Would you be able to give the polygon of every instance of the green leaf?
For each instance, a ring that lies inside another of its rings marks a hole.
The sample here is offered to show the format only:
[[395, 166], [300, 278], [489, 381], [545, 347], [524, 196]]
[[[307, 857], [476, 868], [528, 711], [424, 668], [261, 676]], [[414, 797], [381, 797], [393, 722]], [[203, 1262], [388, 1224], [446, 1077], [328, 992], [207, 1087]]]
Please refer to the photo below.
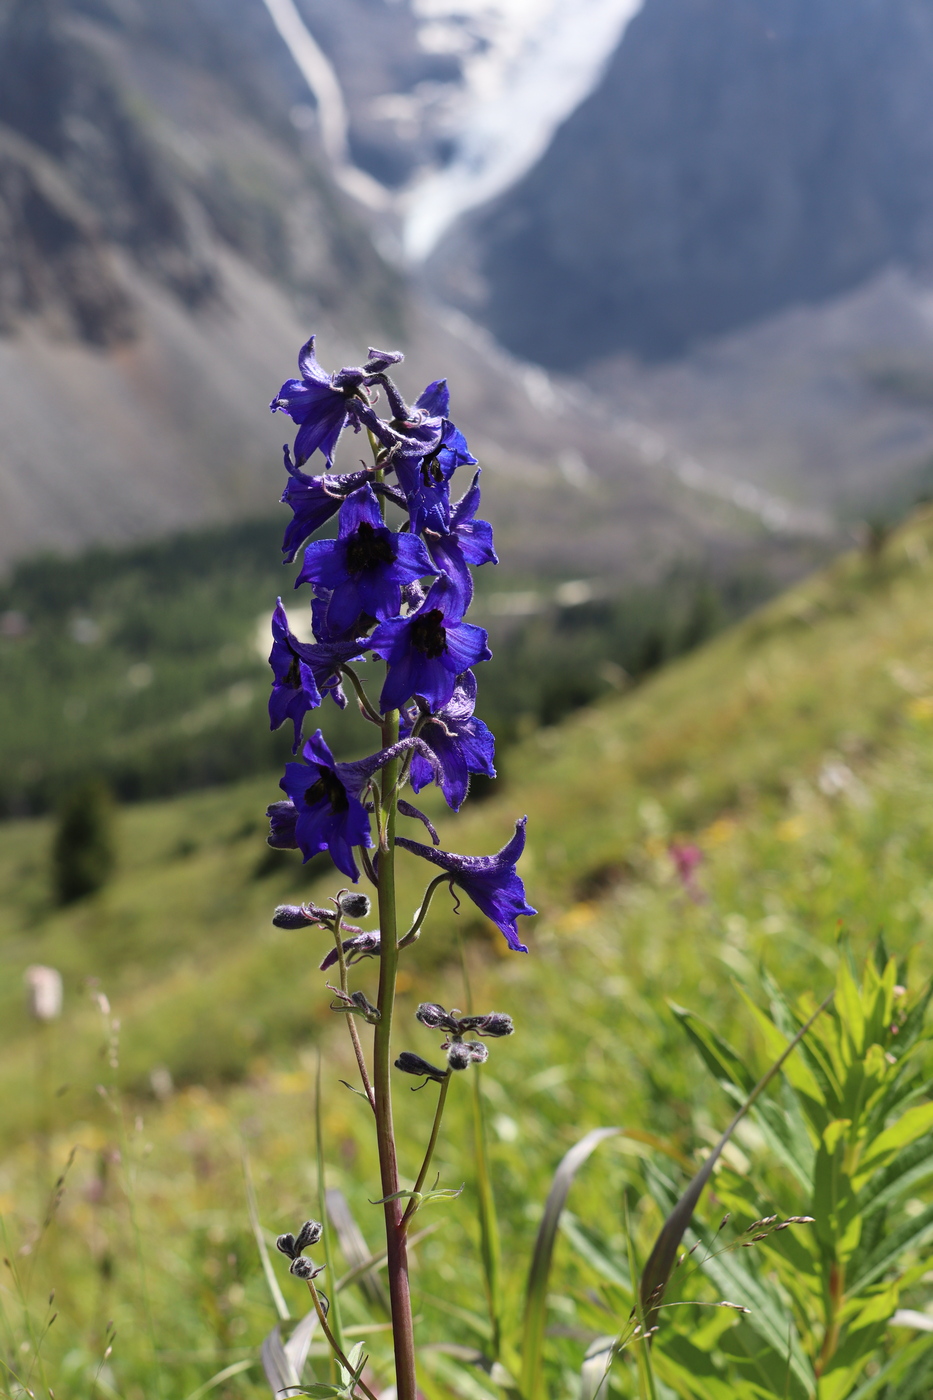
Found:
[[481, 1066], [476, 1066], [473, 1076], [473, 1113], [474, 1145], [481, 1254], [484, 1285], [491, 1330], [492, 1360], [499, 1360], [502, 1344], [503, 1308], [501, 1281], [501, 1251], [499, 1225], [489, 1166], [488, 1145], [482, 1096]]
[[718, 1080], [724, 1077], [747, 1095], [754, 1087], [755, 1079], [743, 1058], [704, 1021], [697, 1015], [669, 1000], [668, 1004], [709, 1069]]
[[555, 1173], [538, 1232], [526, 1288], [522, 1352], [521, 1392], [525, 1400], [538, 1400], [542, 1393], [542, 1354], [547, 1304], [547, 1293], [557, 1228], [571, 1186], [576, 1174], [597, 1147], [608, 1138], [618, 1135], [622, 1129], [611, 1127], [592, 1130], [564, 1155]]
[[855, 1178], [856, 1185], [861, 1184], [868, 1175], [886, 1163], [885, 1158], [909, 1145], [933, 1128], [933, 1101], [908, 1109], [899, 1119], [876, 1138], [860, 1163]]
[[896, 1267], [902, 1256], [909, 1251], [920, 1247], [933, 1237], [933, 1206], [929, 1206], [918, 1216], [908, 1221], [898, 1230], [885, 1236], [878, 1248], [866, 1260], [859, 1260], [856, 1267], [859, 1271], [857, 1276], [850, 1280], [848, 1287], [849, 1295], [855, 1295], [884, 1274], [890, 1268]]

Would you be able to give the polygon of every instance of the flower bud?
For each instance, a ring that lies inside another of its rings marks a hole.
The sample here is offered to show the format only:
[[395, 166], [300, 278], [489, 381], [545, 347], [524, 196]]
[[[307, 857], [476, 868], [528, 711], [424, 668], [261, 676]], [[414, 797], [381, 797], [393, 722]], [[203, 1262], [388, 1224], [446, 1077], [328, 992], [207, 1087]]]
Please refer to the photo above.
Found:
[[296, 1251], [299, 1252], [316, 1244], [321, 1238], [324, 1229], [320, 1222], [309, 1220], [302, 1225], [295, 1242]]
[[363, 892], [344, 891], [336, 900], [341, 913], [351, 918], [364, 918], [369, 914], [371, 907], [371, 902], [368, 896]]
[[499, 1038], [510, 1035], [514, 1033], [514, 1025], [511, 1017], [504, 1013], [491, 1012], [485, 1015], [470, 1016], [462, 1019], [460, 1023], [461, 1031], [472, 1030], [481, 1035]]
[[403, 1051], [395, 1061], [395, 1067], [404, 1072], [416, 1076], [424, 1076], [441, 1083], [446, 1077], [446, 1071], [439, 1069], [412, 1052]]
[[290, 1265], [289, 1272], [296, 1277], [309, 1282], [324, 1270], [324, 1265], [316, 1266], [311, 1261], [302, 1257], [296, 1257]]
[[275, 909], [272, 920], [274, 926], [284, 929], [303, 929], [329, 921], [333, 917], [329, 912], [310, 905], [281, 905]]
[[282, 800], [271, 804], [267, 809], [266, 814], [270, 821], [270, 831], [266, 843], [275, 849], [297, 849], [296, 834], [297, 810], [291, 801]]
[[459, 1031], [459, 1023], [455, 1017], [438, 1004], [430, 1003], [424, 1003], [419, 1005], [415, 1013], [416, 1019], [428, 1028], [434, 1030], [442, 1030], [454, 1034]]
[[447, 1052], [448, 1065], [450, 1069], [459, 1071], [465, 1069], [472, 1063], [484, 1063], [488, 1058], [488, 1048], [480, 1042], [471, 1042], [453, 1041], [449, 1046]]

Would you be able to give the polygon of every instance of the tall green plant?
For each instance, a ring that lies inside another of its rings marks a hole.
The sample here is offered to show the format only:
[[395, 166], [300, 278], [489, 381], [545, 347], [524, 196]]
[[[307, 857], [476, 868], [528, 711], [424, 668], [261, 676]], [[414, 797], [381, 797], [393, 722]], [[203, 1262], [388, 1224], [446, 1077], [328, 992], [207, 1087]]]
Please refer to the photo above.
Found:
[[[840, 962], [834, 999], [784, 1066], [780, 1092], [759, 1101], [751, 1113], [752, 1133], [743, 1143], [751, 1164], [741, 1171], [736, 1159], [722, 1163], [710, 1187], [727, 1222], [719, 1231], [694, 1223], [685, 1234], [697, 1272], [684, 1268], [680, 1296], [688, 1298], [700, 1275], [749, 1311], [714, 1328], [699, 1326], [695, 1309], [662, 1312], [655, 1347], [657, 1372], [681, 1397], [714, 1400], [726, 1395], [757, 1400], [859, 1400], [929, 1396], [933, 1379], [933, 1339], [923, 1330], [903, 1346], [904, 1330], [891, 1331], [904, 1295], [920, 1301], [931, 1293], [921, 1282], [933, 1263], [933, 1204], [923, 1204], [917, 1194], [933, 1180], [933, 1102], [929, 1099], [933, 1033], [925, 1018], [932, 985], [910, 991], [883, 949], [866, 963], [859, 981], [847, 955]], [[710, 1027], [688, 1011], [677, 1010], [682, 1026], [707, 1065], [732, 1096], [747, 1093], [751, 1074], [740, 1056]], [[807, 996], [792, 1008], [772, 982], [768, 1012], [745, 1000], [768, 1053], [777, 1055], [814, 1008]], [[668, 1174], [654, 1165], [647, 1177], [658, 1204], [669, 1207], [675, 1185]]]

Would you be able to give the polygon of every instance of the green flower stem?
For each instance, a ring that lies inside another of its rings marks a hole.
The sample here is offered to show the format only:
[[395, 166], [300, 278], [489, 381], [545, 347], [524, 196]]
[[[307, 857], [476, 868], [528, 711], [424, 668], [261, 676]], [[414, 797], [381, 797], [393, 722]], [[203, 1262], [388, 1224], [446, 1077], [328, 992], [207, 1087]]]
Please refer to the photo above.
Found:
[[369, 720], [378, 725], [382, 726], [382, 718], [369, 699], [358, 675], [350, 665], [343, 663], [340, 668], [341, 672], [349, 679], [357, 696], [362, 711]]
[[[398, 962], [398, 942], [394, 845], [397, 810], [397, 785], [400, 762], [396, 757], [382, 769], [381, 788], [384, 823], [379, 854], [378, 891], [381, 943], [378, 1007], [381, 1016], [374, 1029], [373, 1090], [382, 1195], [385, 1199], [399, 1192], [398, 1170], [391, 1101], [392, 1031]], [[396, 1368], [397, 1400], [417, 1400], [413, 1326], [411, 1308], [406, 1232], [402, 1225], [402, 1209], [399, 1200], [384, 1199], [388, 1275]], [[398, 742], [399, 711], [390, 711], [383, 720], [382, 745], [387, 749]]]
[[[365, 1093], [371, 1105], [374, 1105], [374, 1093], [370, 1082], [363, 1049], [353, 1013], [347, 1012], [346, 1021], [358, 1066]], [[338, 919], [333, 931], [338, 960], [340, 989], [345, 995], [349, 995], [348, 984], [348, 971], [346, 957], [343, 948], [343, 933], [342, 920]]]
[[420, 1172], [413, 1188], [415, 1195], [409, 1202], [402, 1219], [402, 1227], [406, 1228], [417, 1207], [417, 1195], [421, 1192], [431, 1164], [436, 1145], [452, 1074], [448, 1068], [446, 1077], [441, 1083], [432, 1130]]
[[[334, 1354], [349, 1375], [353, 1374], [353, 1368], [344, 1352], [338, 1344], [328, 1323], [326, 1314], [319, 1294], [312, 1279], [308, 1279], [308, 1285], [321, 1328]], [[356, 1382], [356, 1386], [370, 1400], [378, 1399], [365, 1383], [361, 1379]]]
[[426, 890], [419, 910], [410, 929], [399, 942], [399, 949], [406, 948], [416, 941], [428, 912], [434, 893], [441, 884], [451, 881], [450, 873], [446, 871], [431, 881]]

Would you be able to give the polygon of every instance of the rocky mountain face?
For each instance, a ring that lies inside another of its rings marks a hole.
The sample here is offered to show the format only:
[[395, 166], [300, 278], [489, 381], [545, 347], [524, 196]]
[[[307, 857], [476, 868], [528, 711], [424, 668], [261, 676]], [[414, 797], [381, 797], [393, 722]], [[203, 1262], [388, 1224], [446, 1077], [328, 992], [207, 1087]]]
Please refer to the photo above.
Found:
[[933, 259], [933, 8], [925, 0], [648, 0], [630, 25], [599, 87], [564, 124], [541, 161], [525, 178], [451, 234], [435, 258], [433, 275], [444, 293], [483, 321], [509, 350], [547, 366], [578, 371], [603, 356], [625, 351], [648, 360], [674, 357], [704, 341], [799, 303], [813, 303], [845, 293], [893, 263], [926, 272]]
[[281, 431], [263, 418], [262, 401], [275, 391], [309, 328], [377, 339], [398, 333], [404, 319], [403, 283], [375, 252], [368, 228], [331, 180], [309, 134], [297, 131], [289, 113], [306, 91], [260, 0], [9, 0], [0, 11], [0, 559], [40, 547], [72, 547], [86, 541], [145, 534], [268, 507]]
[[[281, 447], [292, 426], [266, 410], [309, 331], [317, 331], [322, 364], [356, 363], [367, 344], [389, 343], [407, 352], [402, 382], [413, 397], [440, 372], [452, 380], [456, 418], [489, 473], [484, 502], [515, 572], [615, 580], [658, 577], [677, 559], [706, 557], [723, 568], [768, 557], [786, 575], [827, 545], [824, 525], [787, 517], [776, 535], [765, 527], [761, 504], [688, 483], [620, 439], [612, 419], [580, 389], [556, 385], [541, 371], [515, 361], [471, 325], [426, 298], [375, 250], [372, 225], [331, 176], [318, 143], [307, 87], [263, 0], [0, 0], [0, 565], [35, 551], [146, 537], [207, 522], [271, 513], [282, 484]], [[424, 79], [406, 36], [406, 6], [349, 0], [345, 14], [363, 29], [357, 57], [372, 65], [374, 87]], [[364, 99], [358, 94], [353, 138], [364, 141]], [[381, 27], [386, 14], [401, 16], [391, 47]], [[350, 436], [340, 451], [351, 466], [363, 446]]]

